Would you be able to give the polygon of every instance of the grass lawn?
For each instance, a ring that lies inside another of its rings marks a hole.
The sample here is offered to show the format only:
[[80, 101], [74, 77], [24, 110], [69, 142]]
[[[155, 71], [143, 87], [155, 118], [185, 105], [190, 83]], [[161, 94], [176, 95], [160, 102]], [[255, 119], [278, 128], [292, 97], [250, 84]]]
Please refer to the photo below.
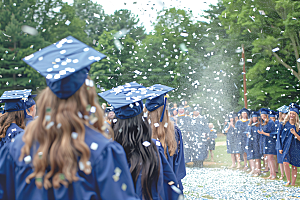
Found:
[[[218, 146], [218, 144], [224, 144], [225, 141], [226, 143], [226, 136], [223, 134], [218, 134], [218, 136], [215, 141], [216, 141], [216, 145], [217, 144], [214, 151], [213, 150], [214, 158], [214, 162], [212, 162], [210, 158], [210, 153], [209, 155], [209, 159], [205, 160], [204, 163], [204, 167], [207, 168], [213, 168], [230, 167], [232, 163], [231, 162], [231, 155], [227, 153], [227, 149], [226, 144], [224, 145]], [[298, 170], [298, 175], [296, 183], [297, 186], [300, 186], [300, 170]], [[270, 176], [270, 173], [268, 172], [266, 173], [261, 175], [261, 178], [265, 178]], [[278, 180], [281, 175], [279, 167], [279, 173], [277, 173]], [[244, 162], [241, 162], [241, 165], [244, 166]], [[285, 179], [284, 177], [283, 181], [287, 181], [285, 176]], [[263, 162], [261, 162], [262, 164], [263, 166]], [[232, 170], [236, 170], [238, 169], [234, 169]], [[249, 162], [248, 165], [249, 167]]]

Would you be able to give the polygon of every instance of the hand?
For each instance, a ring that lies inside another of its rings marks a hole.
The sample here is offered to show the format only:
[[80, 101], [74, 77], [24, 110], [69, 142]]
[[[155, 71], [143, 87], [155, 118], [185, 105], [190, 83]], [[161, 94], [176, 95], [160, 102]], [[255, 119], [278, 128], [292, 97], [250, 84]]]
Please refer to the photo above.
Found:
[[295, 129], [293, 128], [291, 129], [290, 130], [293, 135], [296, 135]]
[[260, 134], [262, 134], [262, 131], [258, 130], [257, 132]]
[[283, 152], [283, 150], [279, 150], [279, 153], [282, 154]]
[[208, 137], [207, 139], [209, 140], [211, 138]]
[[249, 135], [247, 132], [246, 136], [248, 137]]

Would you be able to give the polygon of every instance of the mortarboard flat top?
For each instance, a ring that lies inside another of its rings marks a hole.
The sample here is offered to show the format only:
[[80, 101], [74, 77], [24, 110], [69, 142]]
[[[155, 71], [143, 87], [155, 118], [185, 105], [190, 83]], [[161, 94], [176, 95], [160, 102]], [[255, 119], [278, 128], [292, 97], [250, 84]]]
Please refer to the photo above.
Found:
[[26, 116], [25, 108], [26, 106], [26, 102], [33, 97], [37, 96], [35, 95], [31, 95], [31, 89], [25, 89], [23, 90], [19, 90], [5, 91], [0, 98], [0, 103], [5, 103], [4, 110], [4, 112], [11, 112], [23, 110]]
[[165, 105], [165, 97], [164, 97], [167, 92], [174, 90], [175, 89], [164, 85], [158, 84], [156, 84], [152, 86], [148, 88], [147, 88], [151, 93], [151, 97], [148, 98], [145, 105], [148, 111], [149, 110], [151, 112], [155, 110], [164, 105]]
[[34, 96], [30, 94], [32, 90], [30, 89], [25, 89], [23, 90], [19, 90], [5, 91], [0, 98], [0, 103], [2, 103], [14, 101], [24, 99], [22, 100], [26, 100], [30, 97], [28, 96]]
[[152, 96], [154, 94], [150, 94], [149, 90], [148, 90], [143, 86], [135, 82], [130, 82], [132, 83], [126, 83], [126, 84], [101, 93], [98, 93], [98, 95], [108, 102], [108, 103], [112, 105], [114, 109], [120, 108], [125, 106], [142, 100]]
[[71, 36], [66, 37], [58, 42], [51, 45], [22, 59], [25, 62], [37, 71], [46, 78], [47, 84], [52, 91], [60, 98], [65, 99], [69, 97], [75, 93], [81, 86], [84, 82], [87, 76], [91, 64], [102, 59], [106, 57], [105, 55], [99, 52]]

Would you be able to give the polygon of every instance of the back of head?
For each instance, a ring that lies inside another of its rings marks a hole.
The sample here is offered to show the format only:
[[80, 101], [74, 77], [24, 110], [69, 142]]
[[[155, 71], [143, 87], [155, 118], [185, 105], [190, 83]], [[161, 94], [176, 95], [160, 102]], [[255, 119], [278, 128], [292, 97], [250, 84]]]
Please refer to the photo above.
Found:
[[10, 112], [6, 112], [3, 114], [1, 114], [0, 119], [0, 139], [4, 138], [6, 136], [6, 132], [9, 127], [10, 127], [11, 123], [15, 122], [17, 126], [18, 126], [23, 129], [25, 128], [25, 118], [24, 111], [22, 110], [18, 111]]
[[163, 106], [162, 106], [157, 109], [153, 111], [148, 113], [147, 119], [150, 119], [151, 122], [150, 125], [152, 129], [152, 138], [156, 139], [160, 139], [159, 140], [164, 148], [165, 154], [167, 158], [167, 146], [170, 157], [174, 155], [177, 147], [177, 143], [175, 137], [174, 123], [170, 120], [170, 118], [168, 114], [168, 110], [165, 110], [166, 114], [165, 112], [162, 122], [160, 122], [160, 120], [163, 110]]
[[[80, 161], [84, 168], [84, 172], [87, 174], [91, 173], [91, 167], [89, 163], [90, 154], [90, 150], [85, 141], [85, 125], [92, 126], [91, 123], [96, 128], [100, 129], [104, 125], [103, 112], [100, 106], [96, 101], [96, 92], [94, 87], [83, 84], [73, 95], [66, 99], [58, 98], [48, 87], [41, 92], [37, 101], [38, 111], [38, 118], [30, 123], [27, 127], [23, 136], [23, 140], [25, 144], [22, 148], [20, 158], [21, 161], [25, 156], [30, 155], [30, 151], [34, 143], [38, 142], [39, 146], [32, 160], [34, 172], [25, 179], [27, 183], [33, 178], [38, 179], [44, 177], [43, 182], [35, 182], [39, 189], [43, 186], [47, 189], [52, 187], [59, 188], [61, 183], [66, 186], [70, 183], [77, 180], [76, 174], [78, 169], [78, 157], [80, 157]], [[51, 169], [49, 173], [44, 173], [49, 165]], [[67, 181], [59, 179], [62, 173]], [[52, 178], [52, 183], [48, 180]]]
[[141, 179], [142, 183], [142, 191], [144, 199], [152, 199], [152, 195], [151, 191], [152, 187], [152, 182], [154, 181], [157, 188], [158, 177], [160, 169], [159, 161], [158, 157], [158, 152], [156, 146], [152, 140], [151, 137], [152, 134], [150, 126], [143, 118], [143, 113], [141, 113], [136, 116], [131, 118], [123, 119], [118, 118], [116, 123], [112, 125], [114, 132], [114, 140], [123, 146], [126, 154], [127, 160], [130, 165], [130, 170], [133, 180], [135, 186], [136, 186], [139, 175], [142, 169], [142, 175]]

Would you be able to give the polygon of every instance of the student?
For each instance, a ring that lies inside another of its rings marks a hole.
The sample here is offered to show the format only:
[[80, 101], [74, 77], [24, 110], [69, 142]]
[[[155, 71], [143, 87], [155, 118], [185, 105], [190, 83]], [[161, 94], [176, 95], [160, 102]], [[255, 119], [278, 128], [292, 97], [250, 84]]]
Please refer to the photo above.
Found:
[[269, 110], [269, 117], [274, 123], [276, 120], [276, 112], [273, 110]]
[[250, 112], [248, 109], [244, 108], [239, 111], [241, 119], [237, 121], [235, 127], [237, 132], [239, 143], [240, 141], [241, 147], [241, 152], [240, 152], [243, 157], [244, 163], [244, 170], [247, 170], [247, 155], [245, 151], [246, 144], [247, 140], [247, 137], [245, 133], [247, 127], [249, 123]]
[[193, 113], [193, 115], [191, 123], [191, 134], [187, 136], [185, 141], [184, 139], [184, 142], [189, 141], [189, 147], [190, 145], [189, 151], [190, 161], [193, 161], [195, 167], [199, 167], [202, 168], [204, 160], [207, 158], [208, 154], [208, 143], [206, 137], [209, 131], [208, 127], [204, 122], [204, 118], [199, 113], [199, 107], [195, 107]]
[[152, 92], [137, 83], [132, 82], [125, 85], [97, 94], [113, 106], [117, 121], [112, 124], [114, 132], [114, 140], [123, 146], [125, 151], [136, 193], [141, 199], [178, 199], [178, 194], [171, 189], [172, 184], [175, 188], [178, 184], [177, 179], [168, 161], [164, 155], [164, 149], [160, 142], [152, 138], [152, 132], [149, 124], [157, 123], [143, 117], [143, 99], [150, 97]]
[[[231, 154], [232, 164], [229, 168], [233, 168], [237, 167], [239, 169], [241, 167], [240, 162], [240, 151], [241, 151], [238, 138], [237, 132], [235, 126], [235, 115], [231, 114], [229, 116], [229, 123], [228, 127], [224, 130], [227, 136], [226, 142], [227, 146], [227, 153]], [[236, 164], [237, 162], [237, 166]]]
[[183, 188], [181, 180], [186, 176], [186, 172], [184, 154], [182, 135], [180, 130], [170, 119], [168, 114], [167, 103], [168, 94], [166, 93], [175, 89], [159, 84], [155, 84], [148, 89], [152, 91], [156, 94], [156, 97], [147, 99], [145, 105], [146, 109], [147, 119], [151, 121], [150, 125], [152, 130], [152, 138], [159, 140], [162, 145], [164, 149], [164, 154], [168, 160], [171, 167], [177, 178], [178, 183], [181, 190], [183, 190]]
[[284, 123], [284, 120], [286, 116], [289, 111], [289, 107], [285, 105], [277, 109], [279, 112], [279, 117], [277, 121], [276, 119], [275, 126], [277, 134], [276, 148], [277, 152], [277, 161], [279, 165], [281, 173], [281, 175], [279, 179], [282, 180], [284, 177], [284, 170], [282, 154], [280, 154], [278, 149], [279, 149], [278, 143], [280, 140], [280, 130], [279, 132], [280, 125]]
[[255, 176], [259, 176], [261, 172], [261, 158], [263, 154], [263, 151], [261, 147], [262, 140], [262, 136], [257, 131], [261, 129], [260, 123], [258, 119], [259, 115], [259, 112], [254, 112], [253, 110], [249, 124], [246, 130], [247, 138], [246, 150], [247, 156], [247, 160], [249, 160], [250, 166], [250, 170], [251, 168], [250, 174], [252, 174]]
[[127, 165], [125, 153], [121, 145], [112, 142], [94, 128], [94, 126], [102, 127], [104, 123], [103, 112], [96, 99], [97, 96], [93, 81], [87, 75], [93, 62], [103, 59], [104, 55], [74, 38], [70, 36], [29, 56], [25, 57], [24, 61], [46, 78], [47, 86], [40, 95], [37, 102], [39, 117], [27, 126], [25, 132], [16, 137], [14, 142], [2, 149], [0, 153], [0, 188], [4, 188], [4, 199], [14, 199], [18, 200], [27, 199], [93, 199], [137, 199], [129, 170]]
[[[300, 167], [299, 154], [300, 156], [300, 134], [299, 127], [300, 129], [299, 118], [299, 109], [300, 109], [299, 105], [295, 104], [296, 103], [291, 103], [289, 112], [282, 124], [280, 124], [279, 133], [280, 137], [280, 140], [277, 140], [277, 144], [279, 151], [280, 154], [282, 154], [283, 162], [285, 173], [287, 180], [286, 186], [290, 185], [290, 184], [294, 186], [297, 178], [297, 167]], [[290, 173], [290, 169], [289, 165], [291, 164], [292, 166], [292, 180], [291, 182]]]
[[211, 159], [212, 163], [214, 161], [213, 154], [213, 150], [215, 150], [215, 140], [217, 137], [217, 132], [214, 128], [213, 123], [209, 123], [208, 125], [209, 129], [209, 131], [207, 135], [208, 151], [209, 151], [211, 155]]
[[18, 134], [22, 133], [25, 127], [25, 123], [26, 109], [26, 104], [29, 98], [31, 98], [31, 90], [24, 89], [24, 90], [5, 91], [0, 98], [0, 102], [6, 103], [3, 110], [3, 114], [0, 118], [0, 149], [6, 144], [12, 142], [10, 141], [14, 141], [14, 139]]
[[261, 130], [257, 131], [260, 134], [262, 134], [263, 140], [263, 153], [266, 157], [265, 162], [267, 162], [270, 169], [270, 176], [267, 178], [272, 180], [276, 179], [275, 162], [274, 155], [277, 155], [276, 150], [276, 136], [275, 123], [271, 120], [268, 118], [269, 110], [265, 108], [261, 108]]
[[37, 95], [32, 95], [27, 99], [29, 100], [25, 102], [26, 110], [26, 114], [25, 123], [26, 127], [36, 116], [36, 104], [33, 98]]

